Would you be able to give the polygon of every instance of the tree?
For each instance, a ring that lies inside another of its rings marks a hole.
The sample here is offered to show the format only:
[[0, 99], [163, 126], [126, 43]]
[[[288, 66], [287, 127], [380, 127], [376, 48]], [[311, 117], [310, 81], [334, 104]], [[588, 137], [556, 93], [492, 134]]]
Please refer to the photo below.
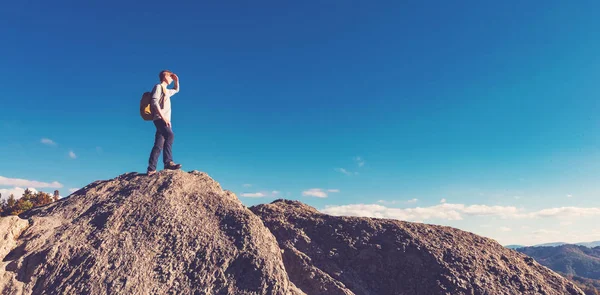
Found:
[[17, 215], [22, 213], [35, 207], [42, 206], [49, 204], [54, 202], [54, 197], [46, 193], [42, 192], [37, 192], [34, 194], [31, 190], [27, 189], [23, 194], [22, 198], [16, 199], [12, 193], [6, 201], [2, 200], [0, 204], [0, 213], [2, 216], [9, 215]]
[[13, 194], [11, 194], [7, 200], [6, 203], [6, 210], [4, 210], [4, 214], [8, 215], [12, 215], [16, 205], [16, 201], [15, 198]]
[[29, 210], [34, 207], [34, 197], [35, 197], [33, 193], [30, 189], [26, 189], [23, 194], [22, 197], [17, 200], [13, 210], [12, 210], [11, 214], [13, 215], [17, 215], [28, 210]]
[[33, 196], [33, 193], [32, 192], [28, 187], [24, 192], [21, 198], [22, 199], [24, 199], [26, 201], [30, 201]]
[[34, 207], [43, 206], [52, 203], [54, 200], [52, 196], [46, 193], [39, 191], [41, 192], [38, 192], [32, 196], [31, 201]]
[[4, 214], [4, 212], [6, 208], [6, 202], [3, 198], [2, 200], [2, 196], [0, 193], [0, 216], [3, 216]]
[[15, 208], [12, 213], [13, 215], [17, 215], [22, 213], [32, 208], [33, 208], [33, 203], [25, 198], [20, 198], [17, 202]]

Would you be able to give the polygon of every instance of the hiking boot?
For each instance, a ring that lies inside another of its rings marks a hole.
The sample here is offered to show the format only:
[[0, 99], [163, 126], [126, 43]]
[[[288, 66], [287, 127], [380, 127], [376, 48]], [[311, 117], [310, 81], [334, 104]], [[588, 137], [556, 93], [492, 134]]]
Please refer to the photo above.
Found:
[[155, 174], [156, 174], [156, 170], [147, 170], [147, 176], [151, 176]]
[[177, 164], [171, 161], [171, 162], [168, 163], [164, 165], [164, 169], [172, 170], [176, 170], [181, 168], [182, 166], [181, 164]]

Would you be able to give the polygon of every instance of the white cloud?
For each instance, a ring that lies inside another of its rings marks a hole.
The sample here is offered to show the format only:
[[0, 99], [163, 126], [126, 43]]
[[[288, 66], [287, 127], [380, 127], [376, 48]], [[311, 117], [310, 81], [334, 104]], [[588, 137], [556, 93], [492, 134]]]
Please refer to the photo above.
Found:
[[445, 203], [448, 201], [444, 198], [443, 197], [440, 201], [440, 203]]
[[13, 178], [9, 178], [0, 176], [0, 186], [12, 186], [21, 187], [44, 188], [60, 188], [64, 186], [56, 181], [50, 183], [31, 180]]
[[337, 171], [344, 174], [348, 175], [352, 175], [352, 173], [350, 173], [350, 172], [343, 168], [336, 168], [336, 172]]
[[53, 146], [57, 144], [52, 140], [47, 138], [42, 138], [40, 142], [44, 144]]
[[[24, 188], [18, 187], [13, 187], [15, 188], [5, 189], [0, 189], [1, 199], [5, 199], [6, 201], [11, 194], [17, 199], [21, 198], [25, 190]], [[36, 193], [38, 192], [37, 190], [33, 188], [30, 188], [28, 189], [32, 191], [32, 193]]]
[[74, 159], [78, 157], [76, 155], [71, 149], [68, 154], [70, 158]]
[[596, 241], [600, 240], [600, 230], [596, 229], [587, 229], [589, 230], [580, 231], [576, 233], [570, 232], [569, 231], [568, 238], [565, 240], [570, 243], [579, 243], [583, 241]]
[[503, 232], [508, 232], [512, 231], [512, 229], [508, 227], [503, 227], [505, 226], [499, 228], [499, 230]]
[[510, 206], [498, 206], [478, 205], [474, 205], [466, 206], [462, 204], [443, 204], [445, 205], [456, 206], [457, 209], [464, 213], [468, 215], [479, 216], [499, 216], [505, 218], [513, 217], [517, 217], [520, 211], [516, 207]]
[[398, 204], [399, 202], [394, 200], [394, 201], [378, 200], [377, 203], [384, 204], [390, 204], [388, 205]]
[[558, 231], [553, 230], [539, 229], [540, 230], [533, 231], [532, 234], [539, 235], [557, 234], [561, 233]]
[[243, 184], [243, 187], [247, 188], [252, 187], [252, 184]]
[[277, 190], [272, 190], [274, 191], [262, 191], [258, 192], [244, 193], [240, 194], [240, 196], [245, 197], [253, 198], [272, 197], [278, 197], [281, 193], [281, 192]]
[[418, 202], [418, 199], [416, 198], [411, 199], [406, 201], [400, 201], [394, 200], [390, 201], [382, 200], [378, 200], [377, 203], [382, 204], [392, 205], [399, 204], [413, 204]]
[[360, 173], [356, 172], [352, 172], [347, 170], [343, 168], [336, 168], [335, 170], [338, 172], [342, 173], [346, 175], [357, 175]]
[[323, 213], [339, 216], [357, 216], [381, 218], [399, 219], [402, 220], [418, 221], [426, 219], [437, 218], [451, 220], [458, 220], [463, 219], [457, 210], [439, 210], [439, 208], [432, 207], [424, 208], [408, 208], [404, 209], [398, 208], [390, 208], [376, 204], [351, 204], [353, 205], [329, 206], [322, 210]]
[[[461, 220], [466, 216], [493, 216], [505, 219], [525, 219], [548, 218], [583, 217], [600, 216], [600, 208], [591, 208], [569, 207], [551, 208], [530, 212], [510, 206], [467, 205], [443, 203], [428, 207], [404, 208], [388, 208], [379, 204], [392, 204], [396, 203], [380, 200], [375, 204], [354, 204], [338, 206], [328, 206], [322, 212], [332, 215], [343, 215], [373, 217], [401, 219], [402, 220], [423, 220], [435, 218], [439, 218], [449, 220]], [[414, 203], [418, 199], [412, 199], [405, 203]]]
[[334, 193], [338, 193], [341, 191], [338, 189], [328, 189], [327, 192]]
[[242, 197], [257, 198], [263, 197], [267, 196], [263, 193], [261, 192], [257, 192], [255, 193], [242, 193], [241, 195]]
[[552, 208], [544, 209], [530, 213], [526, 216], [531, 218], [542, 217], [579, 217], [600, 216], [600, 208], [596, 208], [592, 207], [591, 208], [573, 207], [560, 207], [558, 208]]
[[78, 188], [70, 188], [68, 191], [71, 193], [73, 193], [77, 191], [78, 190], [80, 189]]
[[574, 197], [572, 196], [574, 195], [569, 194], [565, 197], [570, 198]]
[[360, 157], [355, 157], [354, 160], [358, 166], [359, 167], [363, 167], [365, 163], [365, 161]]
[[325, 198], [328, 196], [326, 192], [325, 192], [321, 189], [317, 188], [313, 188], [302, 192], [302, 195], [305, 196], [309, 196], [321, 198]]

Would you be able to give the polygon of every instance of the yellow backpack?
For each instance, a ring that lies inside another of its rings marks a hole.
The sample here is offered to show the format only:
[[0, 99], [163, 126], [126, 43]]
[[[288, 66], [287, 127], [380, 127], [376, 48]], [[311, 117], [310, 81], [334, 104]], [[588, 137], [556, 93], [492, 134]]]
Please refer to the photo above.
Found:
[[[144, 121], [149, 121], [153, 120], [154, 116], [153, 116], [151, 108], [150, 103], [152, 99], [152, 93], [150, 92], [144, 92], [140, 101], [140, 114]], [[162, 97], [160, 101], [161, 109], [164, 105], [164, 101], [166, 90], [166, 89], [161, 83], [162, 93]]]

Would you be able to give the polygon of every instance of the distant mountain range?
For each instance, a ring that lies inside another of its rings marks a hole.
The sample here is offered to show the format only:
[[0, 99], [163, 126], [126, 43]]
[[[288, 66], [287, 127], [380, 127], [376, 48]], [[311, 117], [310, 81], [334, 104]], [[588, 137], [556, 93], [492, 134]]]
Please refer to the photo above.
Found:
[[[577, 284], [588, 294], [596, 294], [593, 289], [600, 290], [600, 247], [589, 248], [590, 246], [599, 245], [599, 241], [587, 243], [579, 243], [583, 245], [564, 244], [557, 246], [542, 246], [522, 247], [515, 250], [533, 258], [539, 263], [563, 275]], [[555, 243], [545, 245], [554, 245]]]
[[582, 246], [590, 248], [592, 248], [600, 246], [600, 241], [594, 241], [592, 242], [583, 242], [571, 244], [572, 243], [560, 242], [556, 242], [540, 244], [535, 245], [531, 246], [517, 245], [507, 245], [504, 247], [511, 249], [515, 249], [529, 247], [555, 247], [565, 245], [571, 245]]
[[505, 245], [504, 247], [506, 248], [515, 250], [515, 249], [527, 247], [523, 245]]
[[579, 245], [592, 248], [600, 246], [600, 241], [596, 241], [592, 242], [582, 243], [578, 243], [575, 245]]
[[563, 245], [554, 247], [542, 246], [520, 248], [516, 250], [533, 258], [539, 263], [552, 269], [568, 275], [580, 276], [596, 280], [600, 280], [600, 247], [592, 248], [576, 245]]

